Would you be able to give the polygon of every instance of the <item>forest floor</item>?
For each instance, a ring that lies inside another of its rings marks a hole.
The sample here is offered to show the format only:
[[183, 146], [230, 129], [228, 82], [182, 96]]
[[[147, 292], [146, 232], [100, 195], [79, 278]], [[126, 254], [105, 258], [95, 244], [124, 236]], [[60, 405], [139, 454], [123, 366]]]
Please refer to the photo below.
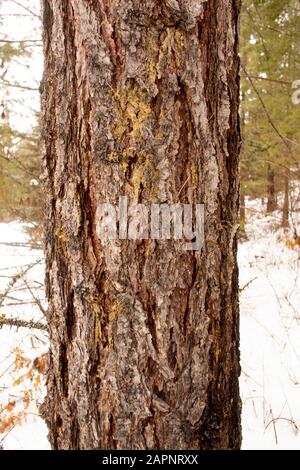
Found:
[[[240, 382], [243, 410], [243, 449], [299, 449], [300, 443], [300, 324], [299, 247], [295, 242], [292, 230], [277, 229], [280, 223], [280, 213], [276, 212], [269, 216], [265, 216], [265, 208], [260, 200], [247, 201], [247, 240], [240, 243], [239, 251], [241, 328], [241, 358], [242, 370]], [[45, 423], [38, 416], [38, 405], [43, 401], [44, 391], [43, 379], [33, 361], [47, 350], [47, 334], [40, 331], [4, 326], [0, 330], [0, 439], [5, 449], [49, 449]], [[30, 249], [26, 244], [28, 240], [22, 226], [16, 222], [0, 224], [0, 314], [43, 321], [42, 306], [44, 302], [42, 285], [44, 274], [43, 258], [41, 251]], [[293, 221], [299, 233], [300, 224]], [[12, 242], [22, 245], [11, 246]]]
[[[239, 252], [241, 329], [241, 362], [242, 370], [240, 384], [243, 407], [242, 423], [243, 429], [243, 449], [299, 449], [300, 445], [300, 266], [300, 247], [295, 241], [293, 229], [285, 230], [278, 228], [281, 221], [281, 213], [276, 211], [270, 216], [264, 215], [265, 209], [260, 200], [246, 202], [247, 231], [248, 241], [240, 243]], [[294, 213], [293, 224], [299, 234], [300, 225]]]

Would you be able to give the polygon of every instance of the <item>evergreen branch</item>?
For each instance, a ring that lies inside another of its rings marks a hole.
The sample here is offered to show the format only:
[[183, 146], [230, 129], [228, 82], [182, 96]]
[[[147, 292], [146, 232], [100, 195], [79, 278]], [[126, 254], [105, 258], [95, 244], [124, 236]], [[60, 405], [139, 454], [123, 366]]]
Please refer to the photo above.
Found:
[[[266, 47], [264, 38], [261, 32], [259, 25], [258, 26], [252, 14], [249, 9], [249, 8], [246, 7], [245, 10], [246, 12], [253, 24], [254, 29], [257, 34], [260, 38], [262, 43], [262, 47], [263, 47], [265, 55], [266, 55], [267, 59], [269, 59], [269, 52]], [[260, 16], [257, 10], [258, 17], [260, 17]]]
[[290, 152], [290, 148], [289, 143], [290, 143], [298, 147], [300, 147], [300, 145], [296, 142], [290, 139], [282, 134], [274, 123], [266, 106], [260, 94], [251, 77], [246, 70], [242, 64], [241, 63], [241, 67], [252, 87], [259, 100], [267, 118], [269, 123], [273, 129], [280, 139], [281, 139], [288, 149]]
[[[28, 170], [24, 164], [23, 164], [14, 154], [13, 159], [0, 155], [0, 158], [4, 160], [8, 163], [17, 164], [16, 166], [20, 169], [26, 174], [32, 178], [39, 179], [39, 175], [31, 172], [29, 171]], [[11, 178], [17, 182], [18, 184], [22, 184], [17, 179], [17, 178], [7, 173], [6, 176]]]
[[294, 170], [290, 169], [287, 165], [285, 165], [282, 163], [277, 162], [267, 159], [261, 158], [256, 159], [259, 161], [267, 162], [265, 163], [271, 163], [269, 164], [274, 165], [283, 168], [289, 172], [289, 174], [295, 175], [299, 176], [299, 168], [298, 170]]

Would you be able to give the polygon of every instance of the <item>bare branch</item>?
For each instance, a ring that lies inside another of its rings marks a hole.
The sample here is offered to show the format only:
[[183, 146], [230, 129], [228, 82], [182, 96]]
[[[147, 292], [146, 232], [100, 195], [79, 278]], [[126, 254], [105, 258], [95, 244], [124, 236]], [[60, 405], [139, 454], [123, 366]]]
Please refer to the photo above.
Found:
[[47, 325], [41, 322], [30, 320], [32, 321], [23, 320], [18, 318], [14, 318], [8, 317], [5, 315], [1, 314], [0, 317], [0, 328], [3, 326], [13, 326], [19, 328], [21, 327], [31, 329], [36, 329], [44, 331], [48, 331], [48, 329]]
[[34, 11], [27, 7], [15, 0], [11, 0], [12, 2], [28, 12], [33, 16], [39, 19], [40, 21], [41, 19], [41, 17]]
[[240, 294], [252, 284], [257, 278], [257, 275], [256, 277], [248, 281], [245, 285], [240, 288], [239, 289], [239, 294]]
[[30, 14], [25, 14], [9, 13], [1, 13], [0, 16], [0, 18], [5, 17], [11, 17], [9, 16], [18, 17], [32, 17], [32, 15]]
[[263, 109], [268, 120], [268, 121], [273, 129], [289, 150], [290, 150], [290, 148], [289, 144], [292, 144], [298, 147], [300, 147], [300, 145], [296, 142], [283, 135], [278, 129], [274, 123], [271, 117], [261, 96], [251, 77], [246, 70], [242, 64], [241, 63], [241, 67], [252, 87], [260, 102]]
[[22, 247], [26, 248], [27, 247], [33, 249], [42, 249], [42, 245], [40, 244], [28, 243], [10, 242], [0, 242], [0, 245], [7, 246], [18, 247]]
[[29, 91], [33, 91], [38, 92], [39, 90], [39, 88], [34, 88], [24, 85], [23, 85], [16, 83], [12, 83], [6, 80], [2, 80], [3, 84], [10, 87], [17, 88]]
[[241, 76], [245, 78], [250, 78], [256, 80], [262, 80], [274, 83], [282, 84], [290, 86], [292, 85], [292, 82], [285, 81], [263, 77], [252, 75], [245, 75], [247, 74]]
[[24, 282], [32, 297], [34, 301], [34, 302], [38, 307], [44, 316], [46, 317], [46, 311], [42, 304], [41, 300], [36, 296], [26, 279], [25, 278]]
[[42, 45], [42, 39], [32, 39], [16, 40], [8, 40], [0, 39], [0, 43], [4, 43], [15, 44], [13, 43], [19, 44], [30, 43], [28, 44], [35, 43], [41, 43], [41, 44], [38, 45]]
[[0, 294], [0, 307], [2, 306], [4, 302], [6, 297], [11, 291], [11, 290], [17, 282], [18, 280], [23, 279], [29, 270], [41, 262], [41, 259], [39, 259], [26, 266], [26, 268], [22, 271], [12, 276], [10, 281], [7, 286], [3, 294]]

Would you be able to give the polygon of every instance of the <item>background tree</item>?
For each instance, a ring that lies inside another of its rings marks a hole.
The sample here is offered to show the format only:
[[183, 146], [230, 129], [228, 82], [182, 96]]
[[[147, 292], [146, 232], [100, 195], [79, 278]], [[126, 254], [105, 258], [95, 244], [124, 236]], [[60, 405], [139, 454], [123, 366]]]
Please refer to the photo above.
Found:
[[[24, 425], [38, 415], [39, 402], [43, 396], [43, 371], [44, 357], [39, 357], [47, 348], [47, 325], [43, 322], [44, 300], [44, 292], [41, 273], [42, 253], [30, 248], [40, 246], [42, 196], [39, 183], [40, 163], [38, 116], [32, 108], [38, 108], [39, 99], [38, 86], [33, 79], [37, 76], [35, 66], [41, 42], [38, 16], [34, 10], [34, 2], [9, 0], [0, 3], [0, 212], [1, 234], [0, 317], [1, 343], [0, 394], [0, 448], [6, 445], [12, 431], [17, 431], [18, 425]], [[13, 238], [25, 227], [36, 240], [27, 241], [25, 236], [21, 240]], [[14, 233], [11, 239], [8, 234]]]
[[[49, 428], [52, 447], [59, 449], [173, 449], [232, 449], [240, 447], [239, 350], [236, 248], [238, 204], [238, 156], [240, 143], [238, 117], [238, 32], [239, 2], [234, 0], [184, 1], [72, 1], [43, 0], [45, 70], [42, 88], [44, 160], [47, 199], [45, 243], [46, 253], [46, 288], [49, 301], [48, 319], [51, 344], [47, 383], [48, 393], [44, 411]], [[97, 205], [105, 201], [117, 204], [119, 195], [127, 195], [131, 201], [148, 204], [152, 202], [204, 203], [206, 249], [198, 252], [183, 251], [181, 242], [146, 240], [100, 242], [96, 232]]]
[[260, 196], [268, 198], [267, 210], [272, 211], [277, 208], [277, 191], [283, 191], [285, 196], [281, 203], [281, 207], [283, 211], [283, 224], [288, 226], [289, 194], [289, 179], [299, 178], [299, 137], [298, 124], [300, 116], [300, 107], [293, 104], [292, 99], [292, 83], [299, 78], [300, 74], [299, 52], [300, 28], [299, 2], [294, 0], [270, 1], [266, 2], [259, 0], [254, 1], [246, 0], [244, 4], [241, 21], [243, 38], [241, 56], [244, 69], [242, 87], [243, 94], [242, 107], [246, 119], [244, 133], [244, 144], [242, 153], [241, 172], [243, 191], [248, 195], [254, 197]]
[[[0, 184], [1, 188], [0, 197], [0, 221], [17, 219], [30, 224], [29, 228], [31, 233], [40, 236], [42, 201], [39, 182], [40, 166], [39, 130], [37, 125], [39, 118], [38, 114], [32, 111], [30, 118], [33, 126], [24, 132], [20, 116], [24, 116], [24, 111], [28, 113], [24, 93], [31, 93], [33, 100], [38, 102], [38, 85], [27, 84], [23, 74], [28, 70], [33, 54], [33, 50], [41, 46], [41, 38], [39, 38], [38, 22], [34, 15], [36, 15], [33, 9], [28, 11], [25, 4], [17, 2], [21, 12], [25, 10], [30, 19], [34, 17], [35, 20], [31, 38], [18, 39], [7, 34], [7, 28], [5, 28], [5, 14], [0, 11], [0, 83], [1, 87], [0, 98]], [[23, 77], [21, 80], [15, 80], [14, 75]], [[13, 17], [19, 13], [12, 13]]]

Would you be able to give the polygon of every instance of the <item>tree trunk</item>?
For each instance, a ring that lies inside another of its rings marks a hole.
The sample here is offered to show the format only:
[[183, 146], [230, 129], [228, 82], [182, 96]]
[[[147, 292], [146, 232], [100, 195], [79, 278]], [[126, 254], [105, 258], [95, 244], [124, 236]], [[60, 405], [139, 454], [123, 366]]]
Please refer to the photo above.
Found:
[[268, 166], [268, 171], [267, 176], [268, 184], [267, 191], [268, 189], [267, 209], [267, 213], [270, 213], [276, 210], [277, 206], [276, 194], [275, 187], [275, 173], [273, 168], [272, 168], [270, 164]]
[[239, 234], [240, 238], [246, 238], [246, 207], [245, 194], [241, 187], [240, 194], [240, 227]]
[[[47, 195], [45, 232], [46, 288], [49, 305], [48, 318], [51, 343], [47, 381], [47, 396], [44, 408], [51, 443], [54, 449], [233, 449], [240, 447], [239, 346], [238, 275], [236, 257], [238, 218], [238, 158], [240, 143], [238, 115], [239, 90], [238, 29], [239, 1], [231, 0], [163, 0], [43, 0], [45, 68], [42, 91], [45, 190]], [[97, 232], [98, 208], [103, 201], [118, 205], [119, 195], [140, 203], [203, 203], [205, 207], [205, 250], [183, 251], [181, 240], [101, 240]]]
[[284, 176], [284, 197], [282, 213], [282, 227], [285, 228], [289, 227], [289, 170], [286, 170]]

